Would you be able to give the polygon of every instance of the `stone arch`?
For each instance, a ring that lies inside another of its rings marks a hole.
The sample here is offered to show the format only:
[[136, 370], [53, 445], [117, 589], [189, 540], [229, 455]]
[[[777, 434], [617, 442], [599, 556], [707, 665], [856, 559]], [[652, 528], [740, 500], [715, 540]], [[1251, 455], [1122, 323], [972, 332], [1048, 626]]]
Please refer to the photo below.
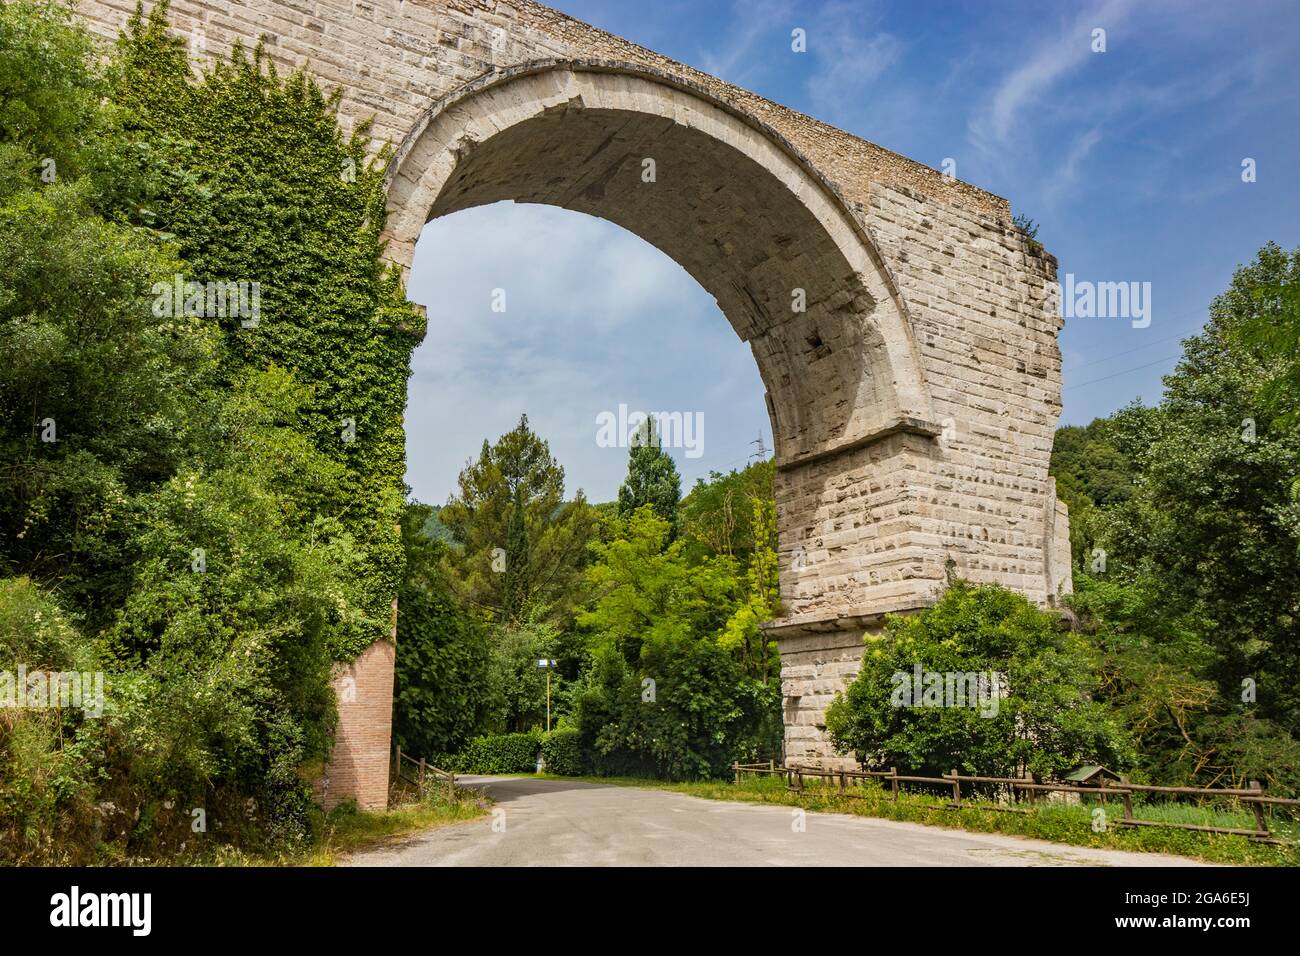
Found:
[[[428, 220], [463, 209], [506, 199], [555, 205], [614, 221], [651, 243], [682, 265], [716, 300], [738, 335], [750, 345], [767, 391], [778, 464], [784, 467], [815, 461], [901, 431], [937, 434], [905, 306], [874, 242], [834, 188], [776, 131], [682, 80], [628, 63], [542, 60], [484, 75], [434, 102], [420, 117], [394, 156], [389, 172], [388, 257], [408, 270], [421, 229]], [[647, 182], [645, 160], [654, 161], [653, 181]], [[801, 293], [805, 311], [794, 308]]]
[[[824, 708], [859, 668], [863, 631], [878, 628], [884, 612], [923, 608], [943, 586], [950, 560], [964, 577], [1004, 584], [1043, 604], [1070, 587], [1068, 516], [1047, 473], [1060, 401], [1059, 317], [1053, 307], [1056, 260], [1020, 236], [1005, 200], [529, 0], [423, 0], [395, 5], [322, 0], [301, 16], [281, 0], [171, 0], [169, 18], [180, 29], [204, 28], [210, 42], [194, 56], [202, 63], [260, 41], [280, 69], [304, 68], [341, 93], [340, 113], [354, 121], [373, 120], [374, 143], [401, 141], [390, 170], [389, 256], [406, 269], [426, 219], [494, 197], [558, 203], [618, 222], [617, 198], [630, 199], [617, 152], [647, 142], [678, 158], [677, 185], [694, 181], [696, 194], [677, 195], [679, 235], [635, 204], [625, 206], [623, 223], [679, 260], [710, 290], [759, 361], [776, 437], [782, 597], [786, 618], [771, 625], [781, 646], [787, 761], [808, 765], [853, 763], [832, 749], [824, 734]], [[367, 693], [341, 705], [335, 775], [326, 797], [382, 805], [387, 793], [392, 656], [375, 644], [351, 669]], [[121, 0], [78, 0], [77, 7], [99, 35], [115, 38], [130, 14]], [[794, 273], [808, 277], [808, 313], [788, 316], [780, 293]], [[710, 183], [738, 205], [729, 215], [692, 219], [687, 213], [710, 209]], [[514, 152], [550, 150], [526, 177], [508, 161]], [[547, 137], [547, 130], [575, 134], [571, 146]], [[660, 186], [672, 184], [674, 169], [660, 162]]]

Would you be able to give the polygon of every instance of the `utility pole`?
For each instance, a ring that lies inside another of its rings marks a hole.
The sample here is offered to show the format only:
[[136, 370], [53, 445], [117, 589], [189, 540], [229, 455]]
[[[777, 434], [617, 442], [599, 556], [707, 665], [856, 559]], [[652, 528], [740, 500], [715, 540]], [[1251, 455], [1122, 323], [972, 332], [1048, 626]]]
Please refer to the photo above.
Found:
[[537, 667], [546, 670], [546, 732], [549, 733], [551, 728], [551, 671], [556, 667], [558, 662], [553, 659], [537, 659]]
[[767, 457], [767, 452], [762, 432], [760, 430], [759, 437], [755, 440], [749, 443], [757, 446], [757, 452], [750, 457], [763, 462]]

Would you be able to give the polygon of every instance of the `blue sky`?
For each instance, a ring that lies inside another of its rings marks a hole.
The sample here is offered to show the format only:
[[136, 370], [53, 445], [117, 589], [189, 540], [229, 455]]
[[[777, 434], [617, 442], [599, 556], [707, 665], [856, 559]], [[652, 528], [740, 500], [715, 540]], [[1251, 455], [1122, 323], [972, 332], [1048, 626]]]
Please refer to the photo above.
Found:
[[[1268, 239], [1294, 249], [1300, 239], [1300, 4], [1260, 2], [928, 3], [867, 0], [629, 3], [624, 0], [558, 0], [552, 6], [935, 168], [955, 159], [957, 177], [1002, 196], [1040, 225], [1039, 238], [1076, 280], [1150, 282], [1151, 322], [1143, 329], [1126, 319], [1069, 319], [1061, 338], [1065, 373], [1063, 424], [1085, 423], [1137, 398], [1154, 403], [1186, 337], [1201, 328], [1209, 302]], [[686, 487], [708, 471], [735, 468], [771, 437], [754, 362], [709, 297], [674, 263], [633, 235], [600, 220], [548, 207], [502, 204], [434, 220], [421, 238], [409, 292], [429, 307], [430, 334], [416, 354], [408, 415], [408, 481], [421, 501], [444, 502], [464, 462], [526, 412], [566, 469], [569, 490], [582, 486], [593, 501], [613, 498], [626, 468], [626, 450], [598, 446], [596, 417], [626, 403], [631, 410], [700, 412], [705, 424], [702, 454], [674, 452]], [[490, 311], [491, 289], [508, 293], [505, 314]], [[807, 53], [791, 52], [793, 29], [807, 31]], [[1245, 159], [1254, 159], [1255, 182], [1242, 182]], [[1105, 52], [1092, 52], [1097, 28], [1105, 30]]]

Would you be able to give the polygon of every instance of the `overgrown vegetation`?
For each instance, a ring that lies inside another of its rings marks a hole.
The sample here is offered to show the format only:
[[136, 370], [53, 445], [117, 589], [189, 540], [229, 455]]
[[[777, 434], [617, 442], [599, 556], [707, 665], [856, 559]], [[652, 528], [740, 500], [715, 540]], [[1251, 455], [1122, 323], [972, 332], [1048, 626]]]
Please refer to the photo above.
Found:
[[[165, 35], [165, 4], [135, 18], [107, 64], [63, 2], [8, 0], [0, 13], [0, 282], [0, 671], [97, 672], [105, 681], [102, 714], [79, 707], [5, 709], [0, 716], [0, 862], [87, 863], [170, 857], [218, 844], [274, 853], [311, 846], [324, 822], [310, 787], [327, 757], [334, 712], [329, 668], [386, 634], [404, 557], [395, 526], [401, 507], [402, 411], [409, 354], [419, 335], [418, 317], [378, 261], [383, 216], [382, 163], [366, 164], [362, 138], [341, 139], [332, 102], [305, 76], [278, 77], [256, 50], [194, 79], [179, 41]], [[214, 306], [208, 283], [245, 283], [247, 312]]]
[[1071, 511], [1076, 595], [1072, 601], [1086, 635], [1102, 655], [1099, 696], [1120, 712], [1138, 743], [1137, 769], [1153, 782], [1238, 785], [1255, 778], [1285, 793], [1300, 790], [1300, 508], [1295, 493], [1300, 470], [1299, 394], [1283, 385], [1295, 374], [1296, 344], [1278, 347], [1285, 330], [1297, 331], [1295, 290], [1300, 287], [1300, 250], [1288, 253], [1271, 243], [1250, 264], [1238, 269], [1228, 290], [1213, 302], [1204, 332], [1185, 341], [1182, 361], [1167, 379], [1164, 400], [1154, 408], [1134, 404], [1083, 429], [1064, 429], [1053, 456], [1053, 471]]
[[[618, 501], [590, 505], [527, 421], [483, 447], [441, 509], [402, 500], [404, 387], [423, 322], [381, 260], [386, 153], [367, 161], [367, 130], [341, 135], [333, 99], [302, 73], [279, 77], [260, 49], [242, 50], [198, 78], [166, 28], [166, 3], [137, 16], [106, 61], [62, 0], [0, 0], [0, 493], [0, 671], [102, 677], [102, 704], [0, 708], [0, 862], [77, 864], [182, 859], [298, 859], [387, 829], [462, 818], [482, 809], [435, 796], [388, 817], [318, 809], [312, 791], [329, 751], [335, 714], [330, 668], [389, 635], [399, 598], [394, 736], [407, 751], [467, 772], [528, 773], [541, 758], [552, 772], [704, 780], [726, 776], [732, 762], [780, 757], [780, 660], [761, 625], [779, 615], [773, 461], [699, 481], [682, 501], [679, 475], [650, 424], [633, 445]], [[1075, 630], [1006, 590], [954, 581], [934, 609], [894, 621], [866, 644], [862, 670], [827, 718], [834, 740], [867, 764], [923, 772], [1058, 775], [1080, 763], [1101, 763], [1149, 782], [1239, 785], [1256, 778], [1277, 792], [1300, 786], [1300, 255], [1267, 245], [1215, 302], [1155, 408], [1136, 405], [1058, 436], [1051, 469], [1071, 510]], [[960, 811], [961, 824], [1096, 845], [1189, 852], [1225, 862], [1264, 861], [1257, 845], [1153, 830], [1121, 831], [1097, 841], [1065, 807], [1027, 818], [980, 808]], [[996, 709], [894, 706], [895, 674], [916, 670], [996, 675]], [[944, 823], [912, 798], [888, 805], [869, 794], [855, 804], [829, 792], [804, 794], [805, 805]], [[756, 784], [746, 798], [789, 802], [784, 790]], [[211, 290], [239, 284], [239, 309]], [[1033, 251], [1036, 226], [1016, 220]]]
[[[1036, 779], [1057, 779], [1081, 764], [1129, 767], [1134, 759], [1131, 742], [1117, 714], [1094, 694], [1098, 687], [1098, 656], [1085, 638], [1061, 628], [1058, 615], [1035, 608], [1024, 598], [997, 587], [974, 587], [957, 580], [934, 607], [919, 615], [891, 618], [881, 636], [869, 636], [860, 674], [827, 713], [827, 727], [839, 750], [855, 754], [866, 769], [903, 768], [902, 772], [935, 777], [955, 769], [971, 774], [1008, 777], [1028, 773]], [[943, 688], [932, 684], [933, 702], [924, 697], [925, 687], [903, 686], [897, 674], [911, 680], [916, 670], [929, 674], [974, 674], [977, 697], [958, 707], [942, 698]]]

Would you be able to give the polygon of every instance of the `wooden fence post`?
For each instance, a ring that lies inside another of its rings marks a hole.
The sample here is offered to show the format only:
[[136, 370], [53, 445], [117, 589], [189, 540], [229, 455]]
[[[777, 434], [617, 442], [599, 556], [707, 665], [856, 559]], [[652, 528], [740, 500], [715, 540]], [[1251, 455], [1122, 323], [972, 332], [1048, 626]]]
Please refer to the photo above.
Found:
[[958, 770], [955, 768], [950, 771], [953, 779], [953, 785], [954, 805], [958, 810], [961, 806], [961, 801], [960, 782], [958, 778]]
[[891, 778], [891, 787], [893, 799], [895, 803], [898, 801], [899, 791], [899, 783], [897, 777], [897, 768], [891, 766], [890, 772]]
[[739, 785], [741, 777], [738, 761], [735, 761], [733, 766], [734, 772], [734, 784]]
[[426, 769], [426, 760], [422, 757], [419, 762], [419, 767], [418, 784], [422, 792], [423, 790], [425, 781]]
[[[1260, 801], [1253, 801], [1252, 804], [1254, 811], [1256, 822], [1256, 828], [1260, 836], [1267, 836], [1269, 832], [1263, 805]], [[1253, 779], [1249, 784], [1249, 789], [1253, 790], [1262, 795], [1262, 787], [1259, 781]]]

